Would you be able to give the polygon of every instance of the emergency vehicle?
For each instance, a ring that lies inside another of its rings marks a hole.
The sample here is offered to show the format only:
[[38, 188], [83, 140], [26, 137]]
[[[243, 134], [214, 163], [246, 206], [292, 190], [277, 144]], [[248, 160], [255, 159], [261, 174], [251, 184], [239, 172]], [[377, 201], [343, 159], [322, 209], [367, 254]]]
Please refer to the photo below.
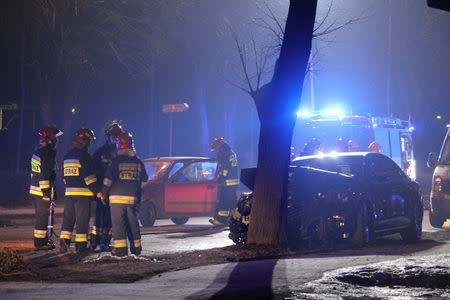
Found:
[[431, 153], [428, 162], [429, 167], [434, 168], [432, 180], [432, 187], [430, 197], [431, 201], [430, 212], [430, 222], [433, 227], [440, 228], [447, 219], [450, 219], [450, 126], [449, 128], [443, 142], [439, 157], [437, 159], [435, 153]]
[[364, 152], [368, 152], [369, 146], [372, 142], [377, 142], [381, 147], [380, 152], [394, 160], [414, 181], [416, 178], [416, 165], [413, 148], [412, 135], [414, 128], [411, 124], [410, 120], [402, 120], [398, 118], [386, 117], [374, 117], [370, 115], [346, 115], [333, 112], [312, 112], [302, 111], [297, 113], [298, 117], [295, 128], [291, 147], [294, 157], [300, 156], [306, 144], [313, 139], [319, 140], [321, 144], [321, 152], [326, 153], [330, 153], [336, 151], [336, 144], [340, 138], [347, 143], [351, 141], [353, 147], [357, 146], [357, 150], [352, 151]]

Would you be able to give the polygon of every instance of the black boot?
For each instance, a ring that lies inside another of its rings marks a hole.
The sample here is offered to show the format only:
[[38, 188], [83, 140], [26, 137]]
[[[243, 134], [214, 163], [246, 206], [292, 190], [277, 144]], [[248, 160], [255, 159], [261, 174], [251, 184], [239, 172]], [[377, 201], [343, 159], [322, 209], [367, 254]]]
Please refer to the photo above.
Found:
[[87, 242], [76, 242], [75, 247], [76, 251], [78, 254], [82, 254], [83, 255], [88, 254], [89, 250], [87, 247]]
[[130, 250], [131, 254], [133, 254], [137, 256], [139, 256], [141, 253], [142, 247], [132, 248], [130, 246]]
[[91, 250], [96, 251], [94, 250], [98, 250], [97, 249], [100, 244], [100, 236], [96, 234], [91, 233], [90, 242], [90, 246]]
[[116, 256], [119, 257], [123, 257], [128, 255], [128, 249], [125, 247], [122, 247], [118, 248], [114, 248], [111, 253], [111, 254]]
[[51, 242], [50, 244], [47, 238], [34, 238], [34, 243], [36, 250], [50, 250], [54, 249], [54, 246]]
[[59, 251], [62, 255], [63, 254], [67, 252], [70, 246], [70, 240], [64, 239], [60, 239], [60, 246]]

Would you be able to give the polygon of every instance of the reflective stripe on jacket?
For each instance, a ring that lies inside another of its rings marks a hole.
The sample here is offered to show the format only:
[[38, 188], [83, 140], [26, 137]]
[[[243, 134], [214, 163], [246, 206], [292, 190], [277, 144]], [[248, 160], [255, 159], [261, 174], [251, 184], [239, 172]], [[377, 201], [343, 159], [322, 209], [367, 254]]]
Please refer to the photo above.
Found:
[[135, 156], [125, 155], [119, 155], [113, 159], [111, 164], [108, 168], [103, 183], [103, 189], [102, 191], [105, 196], [109, 195], [110, 204], [135, 204], [140, 199], [141, 191], [141, 183], [147, 181], [148, 177], [142, 161]]
[[51, 195], [51, 189], [56, 176], [55, 171], [55, 161], [56, 151], [51, 147], [53, 146], [47, 144], [39, 147], [33, 154], [31, 158], [31, 176], [29, 193], [34, 195], [41, 196], [49, 200]]
[[65, 196], [86, 196], [93, 197], [97, 192], [97, 179], [92, 160], [87, 150], [88, 149], [75, 147], [69, 150], [64, 157], [63, 166], [63, 176], [65, 184]]

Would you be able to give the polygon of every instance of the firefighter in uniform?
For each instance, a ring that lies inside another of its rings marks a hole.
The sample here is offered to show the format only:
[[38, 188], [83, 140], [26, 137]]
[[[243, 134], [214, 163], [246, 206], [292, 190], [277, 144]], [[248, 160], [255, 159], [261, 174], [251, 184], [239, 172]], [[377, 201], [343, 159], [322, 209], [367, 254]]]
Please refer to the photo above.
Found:
[[[111, 162], [117, 155], [117, 151], [115, 143], [118, 136], [122, 131], [122, 127], [114, 120], [106, 130], [105, 129], [106, 140], [104, 144], [94, 152], [93, 158], [97, 179], [99, 183], [102, 183], [107, 169], [111, 163]], [[100, 251], [110, 251], [111, 233], [112, 235], [111, 228], [112, 228], [110, 207], [107, 203], [108, 201], [103, 202], [101, 199], [97, 198], [95, 213], [95, 223], [91, 232], [91, 248], [94, 249], [100, 244]]]
[[134, 149], [132, 135], [126, 132], [121, 132], [117, 138], [116, 146], [118, 151], [118, 156], [112, 160], [111, 164], [108, 168], [104, 179], [102, 193], [99, 195], [104, 203], [109, 198], [109, 204], [111, 209], [112, 225], [112, 229], [114, 244], [113, 254], [120, 257], [128, 255], [127, 242], [127, 235], [130, 242], [130, 252], [135, 255], [140, 255], [142, 249], [140, 232], [137, 214], [142, 189], [148, 178], [144, 165], [141, 160], [137, 158]]
[[357, 141], [349, 140], [348, 143], [348, 152], [358, 152], [359, 146], [356, 142]]
[[55, 170], [55, 159], [56, 153], [55, 148], [57, 141], [57, 137], [63, 133], [55, 127], [50, 125], [43, 128], [39, 131], [40, 139], [40, 145], [33, 154], [31, 160], [31, 180], [29, 193], [32, 201], [34, 203], [36, 216], [35, 218], [34, 237], [34, 246], [38, 249], [51, 249], [55, 246], [49, 243], [47, 231], [50, 203], [51, 197], [54, 192]]
[[65, 253], [68, 249], [70, 244], [72, 232], [76, 223], [75, 249], [79, 253], [83, 253], [87, 251], [87, 237], [89, 226], [90, 208], [90, 204], [98, 189], [97, 179], [95, 173], [94, 166], [91, 157], [88, 152], [88, 147], [95, 138], [93, 131], [87, 128], [80, 128], [77, 132], [75, 137], [69, 145], [69, 149], [64, 157], [63, 168], [63, 180], [65, 184], [65, 196], [63, 220], [60, 237], [60, 252]]
[[373, 142], [369, 144], [368, 149], [369, 152], [380, 153], [381, 151], [381, 146], [375, 141], [373, 141]]
[[239, 182], [238, 179], [238, 165], [236, 155], [223, 138], [214, 138], [210, 143], [211, 149], [217, 154], [219, 172], [218, 183], [218, 190], [216, 214], [215, 213], [214, 219], [210, 219], [209, 222], [215, 225], [224, 225], [228, 224], [228, 219], [230, 212], [230, 210], [234, 208], [236, 201], [236, 194]]
[[316, 155], [322, 152], [322, 145], [320, 141], [316, 138], [312, 138], [311, 140], [307, 142], [301, 155], [302, 156]]

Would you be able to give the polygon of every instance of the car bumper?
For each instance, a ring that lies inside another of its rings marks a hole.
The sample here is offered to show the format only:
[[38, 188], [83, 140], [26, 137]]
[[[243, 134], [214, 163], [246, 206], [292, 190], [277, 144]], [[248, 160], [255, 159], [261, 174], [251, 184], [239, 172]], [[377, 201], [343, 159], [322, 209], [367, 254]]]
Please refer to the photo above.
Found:
[[441, 196], [433, 196], [431, 199], [431, 205], [433, 213], [438, 213], [441, 217], [446, 218], [450, 218], [450, 195], [445, 195]]

